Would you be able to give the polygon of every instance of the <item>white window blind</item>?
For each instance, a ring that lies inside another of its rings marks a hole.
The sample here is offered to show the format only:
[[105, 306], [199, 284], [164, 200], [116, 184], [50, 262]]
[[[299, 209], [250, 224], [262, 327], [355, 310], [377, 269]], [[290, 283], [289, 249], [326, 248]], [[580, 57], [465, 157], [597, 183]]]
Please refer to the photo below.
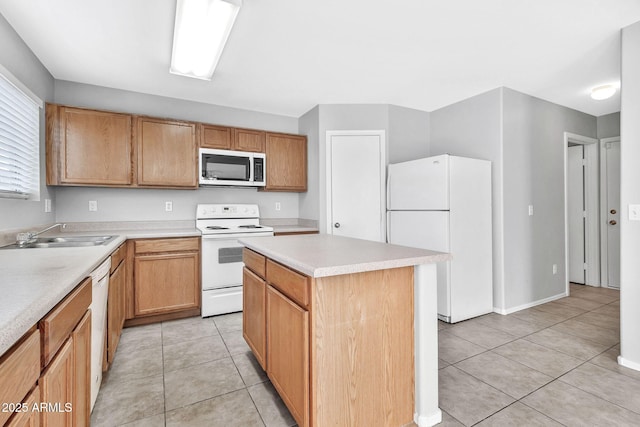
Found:
[[39, 196], [39, 107], [30, 96], [26, 94], [0, 73], [0, 197], [28, 199]]

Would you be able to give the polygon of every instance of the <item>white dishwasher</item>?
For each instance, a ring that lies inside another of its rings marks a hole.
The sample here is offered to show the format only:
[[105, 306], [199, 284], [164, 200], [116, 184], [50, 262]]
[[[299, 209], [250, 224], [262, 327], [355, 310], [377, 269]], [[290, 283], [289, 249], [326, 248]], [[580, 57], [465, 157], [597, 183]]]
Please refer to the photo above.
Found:
[[103, 352], [104, 348], [106, 325], [109, 276], [111, 263], [110, 257], [97, 268], [91, 273], [92, 283], [92, 302], [90, 306], [91, 312], [91, 410], [93, 409], [100, 388], [102, 377]]

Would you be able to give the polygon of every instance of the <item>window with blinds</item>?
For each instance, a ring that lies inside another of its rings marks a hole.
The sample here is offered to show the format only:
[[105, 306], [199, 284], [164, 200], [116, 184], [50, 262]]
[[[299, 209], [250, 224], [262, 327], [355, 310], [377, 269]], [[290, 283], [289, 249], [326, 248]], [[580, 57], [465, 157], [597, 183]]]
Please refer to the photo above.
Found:
[[7, 77], [0, 72], [0, 198], [39, 199], [39, 105], [28, 95], [11, 82]]

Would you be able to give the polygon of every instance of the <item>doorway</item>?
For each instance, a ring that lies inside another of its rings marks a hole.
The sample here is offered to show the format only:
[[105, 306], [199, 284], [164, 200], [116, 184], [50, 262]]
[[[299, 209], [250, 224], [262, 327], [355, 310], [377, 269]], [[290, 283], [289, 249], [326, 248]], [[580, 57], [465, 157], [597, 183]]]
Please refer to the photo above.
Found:
[[[570, 271], [571, 266], [570, 231], [571, 226], [577, 229], [582, 225], [583, 231], [583, 260], [584, 277], [582, 284], [593, 286], [600, 286], [600, 277], [599, 208], [598, 188], [599, 184], [597, 156], [598, 152], [598, 140], [580, 135], [564, 132], [564, 187], [565, 221], [565, 266], [566, 294], [569, 295]], [[582, 150], [583, 202], [582, 219], [570, 219], [570, 189], [569, 185], [570, 171], [570, 155], [573, 146], [581, 146]], [[578, 260], [580, 249], [572, 251]]]
[[620, 285], [620, 197], [620, 137], [604, 138], [600, 141], [601, 197], [601, 283], [603, 287], [619, 289]]
[[385, 178], [386, 174], [385, 151], [385, 131], [327, 131], [327, 233], [342, 236], [378, 241], [384, 241], [385, 231]]

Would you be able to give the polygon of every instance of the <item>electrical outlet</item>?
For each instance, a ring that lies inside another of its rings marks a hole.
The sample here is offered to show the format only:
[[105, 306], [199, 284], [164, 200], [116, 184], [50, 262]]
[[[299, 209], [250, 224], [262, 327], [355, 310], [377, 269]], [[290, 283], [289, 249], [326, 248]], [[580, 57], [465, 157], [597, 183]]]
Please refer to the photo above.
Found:
[[93, 212], [98, 211], [98, 202], [96, 201], [89, 201], [89, 211]]
[[281, 204], [280, 202], [276, 202], [275, 205], [275, 209], [276, 211], [280, 211], [281, 209]]
[[168, 212], [172, 212], [173, 208], [172, 202], [170, 201], [166, 201], [165, 204], [165, 211]]
[[552, 267], [552, 271], [553, 275], [556, 275], [558, 271], [558, 267], [557, 264], [553, 264]]
[[533, 216], [533, 205], [529, 205], [528, 208], [528, 214], [529, 216]]
[[636, 204], [630, 204], [629, 207], [629, 220], [634, 221], [640, 221], [640, 205]]
[[51, 199], [45, 199], [44, 202], [44, 212], [46, 213], [50, 213], [52, 210], [51, 203]]

